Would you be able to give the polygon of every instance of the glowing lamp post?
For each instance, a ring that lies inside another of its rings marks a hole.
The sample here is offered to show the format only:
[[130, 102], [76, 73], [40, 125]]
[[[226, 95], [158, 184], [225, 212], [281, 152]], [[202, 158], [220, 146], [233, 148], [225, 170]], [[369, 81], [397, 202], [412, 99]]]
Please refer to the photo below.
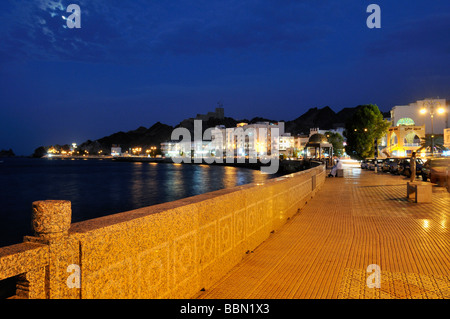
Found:
[[435, 111], [438, 114], [444, 114], [446, 111], [444, 107], [440, 107], [438, 106], [436, 101], [432, 100], [427, 100], [429, 101], [424, 102], [424, 106], [420, 111], [421, 114], [424, 115], [428, 113], [430, 114], [431, 120], [431, 129], [432, 133], [431, 138], [431, 148], [432, 156], [434, 156], [434, 128], [433, 123]]

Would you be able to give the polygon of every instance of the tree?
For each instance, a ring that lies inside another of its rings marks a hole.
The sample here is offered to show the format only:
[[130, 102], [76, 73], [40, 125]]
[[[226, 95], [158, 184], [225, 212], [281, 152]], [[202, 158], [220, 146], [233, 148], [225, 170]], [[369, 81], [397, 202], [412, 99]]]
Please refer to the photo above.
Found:
[[431, 152], [432, 145], [434, 145], [435, 150], [433, 151], [435, 152], [447, 150], [447, 149], [444, 145], [444, 139], [443, 135], [437, 134], [439, 135], [434, 135], [434, 140], [432, 143], [432, 138], [430, 134], [426, 134], [425, 138], [421, 138], [421, 146], [420, 148], [416, 150], [416, 152], [420, 152], [424, 149], [427, 151]]
[[386, 134], [388, 129], [390, 126], [390, 122], [383, 119], [383, 115], [382, 114], [376, 105], [369, 104], [367, 105], [362, 105], [358, 106], [354, 114], [346, 123], [346, 130], [344, 134], [347, 139], [347, 144], [345, 148], [347, 154], [353, 158], [360, 160], [365, 158], [374, 157], [374, 141], [381, 139]]
[[329, 143], [333, 144], [333, 156], [335, 156], [339, 157], [343, 155], [344, 151], [344, 147], [343, 143], [344, 141], [344, 137], [338, 133], [327, 131], [325, 134], [327, 138]]
[[37, 148], [36, 148], [32, 156], [34, 158], [40, 158], [44, 156], [47, 152], [47, 151], [46, 147], [42, 146], [41, 146]]
[[15, 155], [13, 151], [11, 150], [13, 149], [8, 149], [10, 150], [0, 150], [0, 157], [15, 157]]

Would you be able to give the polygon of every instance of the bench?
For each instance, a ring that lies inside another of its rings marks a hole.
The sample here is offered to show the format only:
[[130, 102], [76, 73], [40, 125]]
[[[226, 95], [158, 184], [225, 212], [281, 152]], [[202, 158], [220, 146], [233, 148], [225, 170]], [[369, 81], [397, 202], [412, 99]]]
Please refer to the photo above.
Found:
[[432, 185], [429, 183], [412, 182], [408, 182], [407, 185], [407, 199], [413, 199], [415, 203], [431, 203], [432, 201]]
[[336, 177], [344, 177], [344, 170], [342, 169], [337, 169], [336, 173]]

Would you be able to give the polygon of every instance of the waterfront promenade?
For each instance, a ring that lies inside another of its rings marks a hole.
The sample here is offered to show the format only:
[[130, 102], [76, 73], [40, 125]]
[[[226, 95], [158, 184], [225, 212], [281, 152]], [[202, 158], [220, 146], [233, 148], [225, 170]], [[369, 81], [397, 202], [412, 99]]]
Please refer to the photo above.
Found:
[[[286, 224], [274, 233], [209, 289], [196, 296], [201, 299], [244, 299], [337, 298], [363, 299], [450, 298], [450, 195], [444, 188], [433, 186], [432, 203], [414, 203], [406, 198], [406, 188], [407, 178], [363, 170], [359, 166], [346, 164], [343, 178], [328, 178], [320, 191]], [[366, 282], [375, 283], [374, 266], [368, 269], [369, 265], [379, 265], [380, 275], [379, 288], [369, 288]]]

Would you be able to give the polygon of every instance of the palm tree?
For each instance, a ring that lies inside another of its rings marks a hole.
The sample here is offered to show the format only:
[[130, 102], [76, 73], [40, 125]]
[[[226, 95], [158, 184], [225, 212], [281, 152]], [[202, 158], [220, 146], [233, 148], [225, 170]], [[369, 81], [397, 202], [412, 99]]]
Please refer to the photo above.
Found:
[[[424, 148], [427, 152], [431, 153], [432, 141], [431, 135], [427, 135], [425, 138], [421, 138], [421, 144], [420, 148], [415, 151], [419, 154]], [[443, 136], [438, 135], [434, 137], [434, 145], [435, 149], [442, 151], [447, 150], [447, 149], [443, 144]]]

